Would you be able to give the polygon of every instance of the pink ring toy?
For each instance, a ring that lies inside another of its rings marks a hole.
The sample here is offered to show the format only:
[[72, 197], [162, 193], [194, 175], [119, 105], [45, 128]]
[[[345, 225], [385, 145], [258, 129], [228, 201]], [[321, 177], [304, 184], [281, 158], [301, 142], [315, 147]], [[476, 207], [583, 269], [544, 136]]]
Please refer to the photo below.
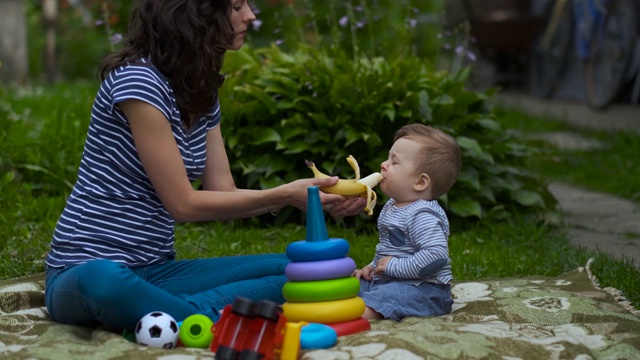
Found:
[[355, 261], [349, 257], [342, 257], [342, 258], [318, 261], [294, 262], [290, 262], [285, 268], [285, 274], [290, 281], [309, 281], [324, 280], [351, 276], [356, 268]]

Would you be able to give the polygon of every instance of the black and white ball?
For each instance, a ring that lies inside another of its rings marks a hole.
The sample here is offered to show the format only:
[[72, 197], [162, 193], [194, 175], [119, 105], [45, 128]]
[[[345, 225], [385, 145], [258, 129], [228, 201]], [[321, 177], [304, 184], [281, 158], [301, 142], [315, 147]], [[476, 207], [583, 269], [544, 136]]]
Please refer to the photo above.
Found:
[[136, 342], [139, 344], [157, 348], [172, 349], [176, 347], [179, 337], [179, 326], [173, 317], [167, 313], [156, 311], [145, 315], [137, 324], [135, 330]]

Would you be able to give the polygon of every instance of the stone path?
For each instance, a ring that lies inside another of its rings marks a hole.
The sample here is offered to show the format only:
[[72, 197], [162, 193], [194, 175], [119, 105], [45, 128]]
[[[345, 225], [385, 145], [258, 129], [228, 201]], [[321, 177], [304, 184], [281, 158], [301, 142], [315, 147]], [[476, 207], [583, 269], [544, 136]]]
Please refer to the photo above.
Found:
[[[561, 183], [551, 183], [548, 188], [558, 201], [558, 206], [563, 214], [563, 220], [569, 227], [568, 236], [571, 244], [608, 253], [617, 257], [633, 260], [640, 268], [640, 204], [608, 194], [596, 192]], [[498, 93], [494, 102], [505, 107], [517, 108], [534, 115], [547, 115], [566, 122], [576, 127], [615, 131], [627, 130], [640, 133], [640, 106], [621, 105], [612, 107], [606, 111], [594, 111], [579, 103], [563, 101], [545, 101], [531, 97], [525, 94], [510, 94]], [[546, 140], [560, 147], [576, 149], [598, 148], [604, 145], [594, 140], [585, 138], [569, 131], [539, 134]]]
[[635, 260], [636, 264], [640, 267], [640, 206], [630, 201], [606, 194], [591, 191], [560, 183], [551, 183], [548, 188], [558, 201], [560, 210], [564, 213], [563, 221], [569, 226], [568, 237], [572, 245], [603, 251], [618, 257], [627, 257]]

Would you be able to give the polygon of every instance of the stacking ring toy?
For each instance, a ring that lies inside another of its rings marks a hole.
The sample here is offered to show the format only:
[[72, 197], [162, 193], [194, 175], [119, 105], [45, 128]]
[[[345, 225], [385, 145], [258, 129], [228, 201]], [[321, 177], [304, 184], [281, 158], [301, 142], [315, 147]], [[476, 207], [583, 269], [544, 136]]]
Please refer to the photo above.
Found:
[[309, 241], [303, 240], [290, 243], [286, 249], [286, 256], [292, 261], [296, 262], [317, 261], [334, 259], [344, 257], [349, 253], [349, 243], [344, 239], [335, 238], [322, 241]]
[[320, 261], [290, 262], [285, 268], [285, 276], [291, 281], [310, 281], [330, 279], [340, 278], [350, 276], [352, 275], [356, 268], [356, 263], [352, 258], [344, 256], [340, 258]]
[[362, 316], [365, 310], [365, 302], [359, 297], [353, 297], [346, 299], [321, 302], [307, 302], [303, 303], [291, 302], [285, 302], [282, 306], [284, 314], [288, 321], [294, 322], [298, 321], [302, 321], [318, 323], [334, 323], [347, 321], [356, 319]]
[[285, 283], [282, 289], [282, 294], [287, 301], [298, 302], [316, 302], [338, 300], [357, 296], [360, 289], [360, 283], [357, 278], [349, 276], [335, 279], [313, 281], [293, 282], [289, 282]]
[[328, 324], [326, 325], [335, 330], [338, 336], [342, 336], [357, 333], [363, 331], [367, 331], [371, 329], [370, 322], [365, 318], [361, 317], [357, 319], [344, 322]]
[[337, 341], [338, 336], [335, 330], [326, 325], [317, 323], [310, 323], [302, 328], [300, 335], [300, 345], [301, 349], [324, 349], [332, 347]]
[[186, 318], [182, 323], [179, 329], [179, 338], [183, 346], [194, 348], [207, 348], [211, 343], [213, 338], [212, 327], [214, 324], [210, 318], [201, 314], [195, 314]]

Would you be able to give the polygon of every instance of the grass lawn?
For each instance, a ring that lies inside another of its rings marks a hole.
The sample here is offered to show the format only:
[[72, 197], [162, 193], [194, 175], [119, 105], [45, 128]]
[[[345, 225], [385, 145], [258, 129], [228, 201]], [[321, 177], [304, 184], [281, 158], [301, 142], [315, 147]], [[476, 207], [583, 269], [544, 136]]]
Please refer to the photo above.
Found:
[[[0, 279], [22, 276], [43, 271], [43, 261], [55, 224], [70, 191], [67, 177], [75, 178], [96, 84], [83, 84], [63, 84], [49, 88], [0, 88], [0, 221]], [[632, 262], [615, 260], [604, 254], [570, 247], [556, 214], [551, 213], [544, 216], [531, 217], [515, 214], [507, 221], [499, 222], [453, 220], [450, 249], [455, 279], [459, 281], [483, 278], [522, 277], [532, 275], [555, 276], [584, 265], [593, 256], [596, 260], [591, 268], [602, 285], [621, 289], [637, 308], [640, 304], [640, 273]], [[177, 226], [176, 243], [179, 258], [189, 258], [275, 252], [283, 252], [289, 243], [306, 238], [304, 226], [291, 224], [277, 227], [250, 225], [242, 220], [225, 223], [182, 224]], [[531, 165], [548, 179], [572, 182], [598, 190], [609, 191], [589, 183], [588, 174], [606, 179], [597, 182], [623, 182], [637, 179], [638, 164], [628, 163], [638, 161], [639, 138], [624, 135], [608, 136], [594, 133], [611, 144], [608, 155], [602, 155], [562, 152], [550, 148], [548, 153], [531, 160]], [[374, 223], [356, 229], [328, 219], [329, 236], [347, 239], [351, 245], [350, 255], [360, 267], [372, 260], [377, 239]], [[506, 113], [499, 120], [505, 125], [525, 134], [563, 125], [548, 119], [537, 119], [514, 113]], [[611, 192], [633, 199], [640, 191], [627, 183], [624, 192], [612, 185]], [[602, 162], [595, 167], [589, 158]], [[565, 161], [571, 161], [572, 166], [566, 169]]]
[[530, 116], [520, 112], [501, 110], [502, 115], [500, 119], [504, 126], [517, 130], [530, 137], [534, 137], [538, 134], [549, 131], [567, 131], [579, 135], [583, 138], [599, 144], [603, 147], [580, 150], [572, 150], [562, 149], [546, 144], [539, 143], [548, 152], [543, 156], [532, 160], [529, 165], [546, 179], [578, 185], [593, 190], [612, 194], [635, 201], [640, 202], [640, 137], [634, 132], [625, 131], [609, 132], [574, 128], [559, 120], [550, 118]]

